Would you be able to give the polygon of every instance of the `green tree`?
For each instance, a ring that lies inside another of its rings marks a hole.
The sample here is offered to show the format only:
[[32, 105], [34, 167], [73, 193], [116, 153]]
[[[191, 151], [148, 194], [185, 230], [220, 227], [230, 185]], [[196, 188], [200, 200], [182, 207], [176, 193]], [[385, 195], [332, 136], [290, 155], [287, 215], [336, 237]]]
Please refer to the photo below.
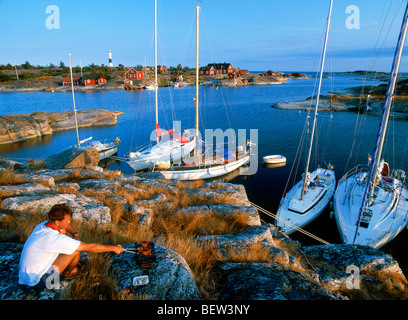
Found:
[[25, 61], [25, 63], [20, 66], [24, 69], [28, 69], [31, 68], [31, 64], [27, 61]]

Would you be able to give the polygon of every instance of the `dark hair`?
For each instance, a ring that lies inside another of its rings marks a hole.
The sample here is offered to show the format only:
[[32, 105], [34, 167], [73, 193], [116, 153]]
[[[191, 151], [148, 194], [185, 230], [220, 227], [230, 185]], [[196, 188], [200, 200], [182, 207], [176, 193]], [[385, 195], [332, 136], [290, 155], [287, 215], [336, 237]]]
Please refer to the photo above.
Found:
[[55, 204], [50, 210], [48, 214], [48, 220], [49, 222], [53, 222], [59, 220], [63, 220], [65, 216], [66, 215], [70, 215], [72, 218], [72, 210], [65, 204]]

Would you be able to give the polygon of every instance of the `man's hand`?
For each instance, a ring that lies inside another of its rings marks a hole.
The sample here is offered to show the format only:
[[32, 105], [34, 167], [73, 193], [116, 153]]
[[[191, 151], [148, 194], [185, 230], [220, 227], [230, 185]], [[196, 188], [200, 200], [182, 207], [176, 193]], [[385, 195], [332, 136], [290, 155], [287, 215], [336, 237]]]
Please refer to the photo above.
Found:
[[122, 246], [118, 245], [114, 247], [117, 247], [115, 248], [114, 248], [113, 252], [117, 254], [122, 254], [120, 253], [124, 252], [124, 250]]

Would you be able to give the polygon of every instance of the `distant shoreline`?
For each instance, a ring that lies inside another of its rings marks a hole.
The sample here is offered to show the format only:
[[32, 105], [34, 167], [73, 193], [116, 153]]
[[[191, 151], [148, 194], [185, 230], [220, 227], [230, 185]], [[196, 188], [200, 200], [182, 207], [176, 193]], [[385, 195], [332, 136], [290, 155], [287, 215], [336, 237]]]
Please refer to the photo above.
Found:
[[[94, 65], [82, 68], [76, 67], [72, 69], [72, 76], [74, 80], [74, 91], [96, 92], [110, 90], [136, 90], [145, 89], [155, 82], [154, 69], [150, 67], [138, 67], [134, 68], [121, 66], [115, 67], [98, 66]], [[71, 91], [70, 76], [70, 70], [63, 65], [59, 67], [35, 67], [28, 64], [14, 68], [9, 65], [0, 67], [0, 93], [42, 92]], [[296, 72], [292, 73], [286, 73], [268, 70], [250, 72], [246, 69], [234, 68], [230, 65], [229, 69], [217, 70], [213, 69], [206, 74], [200, 74], [199, 82], [217, 86], [226, 86], [230, 87], [244, 85], [275, 84], [282, 83], [292, 78], [308, 78], [308, 75]], [[195, 85], [196, 79], [195, 69], [180, 66], [167, 68], [163, 68], [158, 71], [158, 87]], [[133, 71], [139, 68], [137, 72], [137, 78]], [[132, 73], [127, 73], [133, 69]]]
[[[246, 85], [273, 85], [285, 83], [289, 79], [301, 79], [313, 77], [317, 72], [313, 71], [301, 72], [281, 72], [268, 70], [273, 75], [266, 75], [266, 71], [249, 71], [245, 74], [240, 74], [231, 80], [227, 74], [200, 77], [200, 84], [215, 86], [234, 87]], [[31, 78], [7, 81], [0, 84], [0, 93], [21, 93], [44, 92], [71, 92], [71, 86], [62, 86], [62, 75], [50, 76], [40, 76], [37, 69], [29, 69], [22, 72], [31, 74]], [[124, 71], [114, 67], [110, 74], [109, 78], [105, 84], [88, 86], [78, 85], [74, 86], [76, 92], [95, 92], [113, 90], [143, 90], [143, 87], [153, 81], [153, 73], [147, 72], [145, 79], [134, 81], [134, 85], [125, 87], [124, 80]], [[379, 81], [387, 81], [389, 76], [388, 72], [380, 72], [360, 70], [355, 71], [333, 72], [324, 72], [324, 76], [333, 75], [349, 75], [362, 76]], [[172, 80], [175, 76], [169, 72], [161, 72], [159, 75], [159, 87], [166, 87], [176, 84]], [[191, 86], [195, 84], [195, 72], [190, 70], [182, 73], [184, 79], [183, 86]], [[15, 71], [11, 70], [3, 70], [2, 73], [11, 75]], [[408, 76], [408, 73], [401, 73], [402, 76]], [[74, 77], [78, 77], [79, 73], [74, 73]], [[237, 75], [240, 71], [234, 71]]]

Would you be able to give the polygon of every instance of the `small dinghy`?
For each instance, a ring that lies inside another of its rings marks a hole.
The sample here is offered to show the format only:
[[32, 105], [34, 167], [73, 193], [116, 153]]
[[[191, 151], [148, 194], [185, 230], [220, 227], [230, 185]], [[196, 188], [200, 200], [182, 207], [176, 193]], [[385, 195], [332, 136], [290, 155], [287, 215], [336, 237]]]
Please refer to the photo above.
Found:
[[281, 155], [271, 155], [263, 157], [264, 162], [268, 164], [278, 164], [286, 162], [286, 157], [285, 157]]

